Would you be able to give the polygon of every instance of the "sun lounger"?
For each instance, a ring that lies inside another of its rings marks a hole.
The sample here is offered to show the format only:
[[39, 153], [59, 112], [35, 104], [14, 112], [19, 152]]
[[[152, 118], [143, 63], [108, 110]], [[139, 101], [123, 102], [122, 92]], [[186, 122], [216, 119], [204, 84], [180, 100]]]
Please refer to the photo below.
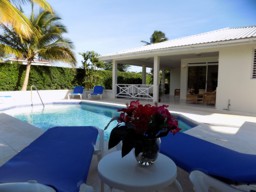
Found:
[[70, 99], [72, 97], [79, 96], [82, 101], [83, 92], [84, 88], [83, 86], [76, 86], [75, 88], [74, 86], [73, 92], [68, 94], [68, 99]]
[[189, 135], [184, 133], [178, 133], [174, 135], [170, 134], [166, 137], [161, 138], [162, 141], [160, 151], [164, 154], [170, 157], [179, 167], [183, 169], [189, 173], [195, 170], [198, 170], [208, 175], [218, 179], [227, 183], [240, 184], [256, 184], [256, 155], [246, 154], [234, 151], [224, 147], [206, 141]]
[[[78, 192], [82, 184], [86, 182], [94, 150], [94, 145], [96, 141], [98, 134], [97, 128], [88, 126], [77, 126], [71, 127], [55, 127], [48, 130], [15, 156], [0, 167], [0, 192], [1, 190], [1, 185], [12, 184], [8, 187], [17, 187], [20, 185], [27, 185], [28, 189], [33, 185], [37, 187], [34, 181], [39, 184], [44, 186], [44, 188], [51, 187], [50, 191], [54, 190], [58, 192]], [[38, 192], [41, 190], [34, 190], [34, 192]], [[46, 191], [45, 189], [40, 191]], [[29, 190], [24, 190], [28, 192]]]
[[103, 92], [104, 90], [103, 86], [94, 86], [93, 91], [92, 92], [88, 94], [88, 98], [91, 99], [93, 95], [94, 96], [99, 96], [100, 99], [102, 99]]
[[192, 181], [193, 187], [195, 192], [206, 192], [210, 191], [229, 192], [250, 192], [256, 191], [256, 186], [254, 185], [229, 185], [206, 174], [200, 171], [195, 170], [197, 171], [192, 171], [189, 176], [191, 183]]

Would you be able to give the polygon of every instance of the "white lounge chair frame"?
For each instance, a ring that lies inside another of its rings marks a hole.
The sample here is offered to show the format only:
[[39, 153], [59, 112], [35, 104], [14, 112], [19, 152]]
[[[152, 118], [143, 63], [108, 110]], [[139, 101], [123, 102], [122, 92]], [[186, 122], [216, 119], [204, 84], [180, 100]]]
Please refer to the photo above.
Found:
[[208, 175], [200, 171], [196, 170], [194, 171], [192, 171], [189, 176], [191, 182], [192, 182], [194, 189], [195, 192], [208, 192], [210, 189], [210, 191], [223, 192], [245, 192], [247, 191], [256, 190], [255, 186], [245, 185], [241, 185], [235, 186], [229, 185]]

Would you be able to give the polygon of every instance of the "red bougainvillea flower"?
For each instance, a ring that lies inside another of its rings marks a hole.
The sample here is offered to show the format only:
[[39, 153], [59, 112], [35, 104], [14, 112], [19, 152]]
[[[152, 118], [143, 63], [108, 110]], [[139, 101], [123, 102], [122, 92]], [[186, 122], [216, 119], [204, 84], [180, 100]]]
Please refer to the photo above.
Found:
[[[141, 140], [142, 136], [144, 138], [154, 139], [159, 137], [163, 137], [170, 133], [174, 134], [180, 131], [177, 121], [171, 114], [168, 109], [168, 105], [157, 106], [157, 104], [153, 105], [153, 106], [149, 104], [143, 105], [138, 101], [131, 101], [130, 104], [127, 104], [127, 107], [119, 110], [120, 114], [118, 118], [116, 117], [112, 118], [111, 123], [114, 119], [118, 121], [118, 125], [112, 129], [110, 136], [109, 143], [109, 149], [115, 146], [121, 141], [123, 142], [122, 149], [122, 156], [124, 156], [130, 152], [136, 145], [137, 141]], [[108, 124], [105, 129], [107, 130]]]
[[[163, 134], [163, 131], [166, 135], [170, 130], [170, 132], [175, 133], [179, 131], [178, 125], [176, 119], [173, 118], [168, 109], [168, 105], [157, 106], [157, 104], [153, 106], [149, 104], [143, 105], [138, 101], [131, 101], [130, 104], [127, 104], [127, 108], [120, 109], [119, 112], [121, 112], [118, 121], [120, 123], [125, 123], [130, 129], [130, 127], [134, 128], [137, 134], [143, 134], [147, 133], [147, 134], [152, 136], [157, 137], [159, 133]], [[152, 131], [152, 133], [149, 132]]]

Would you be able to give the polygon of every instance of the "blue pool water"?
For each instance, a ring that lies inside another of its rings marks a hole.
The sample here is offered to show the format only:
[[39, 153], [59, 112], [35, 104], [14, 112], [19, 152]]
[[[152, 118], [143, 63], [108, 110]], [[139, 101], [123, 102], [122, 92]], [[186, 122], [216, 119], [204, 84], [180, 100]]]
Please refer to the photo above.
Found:
[[[48, 105], [44, 108], [40, 107], [34, 107], [24, 108], [16, 112], [10, 112], [9, 114], [21, 120], [29, 123], [44, 130], [56, 126], [94, 126], [103, 129], [107, 125], [111, 118], [118, 115], [117, 107], [105, 106], [93, 104], [81, 103], [83, 104], [62, 104]], [[178, 120], [180, 129], [181, 128], [183, 132], [197, 125], [184, 118], [175, 115]], [[115, 128], [116, 122], [112, 122], [109, 127], [105, 133], [107, 138], [113, 126]]]

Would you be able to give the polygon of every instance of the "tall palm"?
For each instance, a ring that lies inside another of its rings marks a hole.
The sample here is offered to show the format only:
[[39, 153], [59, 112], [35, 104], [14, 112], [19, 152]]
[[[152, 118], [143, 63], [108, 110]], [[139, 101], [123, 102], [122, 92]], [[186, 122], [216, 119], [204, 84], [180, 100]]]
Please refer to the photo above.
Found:
[[96, 85], [101, 78], [102, 80], [102, 77], [96, 73], [94, 72], [99, 68], [103, 68], [104, 66], [104, 62], [99, 60], [99, 54], [93, 51], [88, 51], [84, 53], [80, 53], [80, 54], [83, 58], [82, 65], [83, 63], [83, 70], [84, 68], [86, 78], [84, 82], [87, 89], [92, 89], [94, 85]]
[[60, 61], [68, 63], [74, 66], [76, 62], [74, 54], [72, 51], [72, 42], [64, 38], [63, 38], [62, 34], [67, 32], [66, 28], [59, 22], [60, 18], [54, 15], [47, 11], [42, 11], [37, 15], [31, 14], [30, 21], [32, 26], [38, 31], [38, 35], [34, 36], [26, 37], [22, 37], [12, 28], [2, 24], [1, 27], [4, 31], [3, 34], [0, 34], [0, 42], [3, 46], [6, 53], [14, 54], [16, 57], [26, 59], [27, 63], [25, 78], [23, 83], [22, 90], [27, 90], [27, 87], [29, 79], [30, 70], [32, 62], [36, 59], [44, 59], [50, 61]]
[[24, 35], [27, 36], [31, 35], [33, 33], [33, 29], [29, 21], [25, 16], [15, 5], [16, 3], [23, 2], [31, 2], [31, 1], [38, 4], [39, 6], [45, 10], [52, 12], [53, 12], [51, 7], [45, 0], [0, 0], [0, 24], [7, 23], [11, 24], [16, 31], [16, 32]]
[[149, 42], [142, 40], [141, 42], [146, 44], [144, 45], [148, 45], [157, 43], [167, 41], [168, 39], [162, 31], [154, 31], [150, 38], [150, 42]]
[[151, 37], [150, 40], [151, 43], [157, 43], [166, 41], [169, 39], [164, 35], [166, 34], [161, 31], [154, 31], [154, 32]]

